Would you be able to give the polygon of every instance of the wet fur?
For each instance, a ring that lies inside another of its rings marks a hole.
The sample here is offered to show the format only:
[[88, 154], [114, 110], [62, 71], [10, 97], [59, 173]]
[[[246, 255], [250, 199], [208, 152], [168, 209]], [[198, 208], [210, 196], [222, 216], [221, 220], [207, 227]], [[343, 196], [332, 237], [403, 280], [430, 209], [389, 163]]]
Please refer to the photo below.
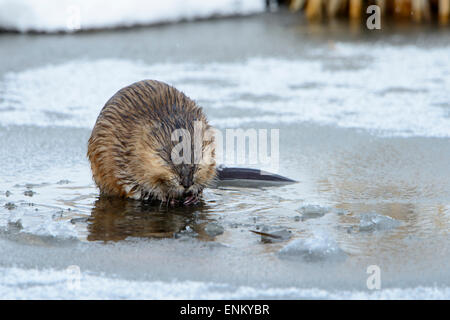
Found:
[[[181, 198], [187, 193], [198, 195], [216, 176], [214, 157], [214, 140], [210, 139], [202, 143], [203, 162], [194, 165], [186, 164], [176, 165], [172, 163], [171, 156], [172, 149], [180, 141], [172, 141], [171, 134], [176, 129], [188, 129], [193, 141], [194, 133], [194, 121], [201, 121], [203, 125], [202, 138], [210, 127], [201, 108], [183, 93], [164, 83], [152, 80], [142, 80], [120, 90], [106, 103], [98, 118], [89, 140], [87, 156], [90, 162], [94, 180], [103, 195], [117, 196], [142, 200], [156, 199], [165, 202]], [[192, 160], [194, 164], [194, 147], [192, 141]]]

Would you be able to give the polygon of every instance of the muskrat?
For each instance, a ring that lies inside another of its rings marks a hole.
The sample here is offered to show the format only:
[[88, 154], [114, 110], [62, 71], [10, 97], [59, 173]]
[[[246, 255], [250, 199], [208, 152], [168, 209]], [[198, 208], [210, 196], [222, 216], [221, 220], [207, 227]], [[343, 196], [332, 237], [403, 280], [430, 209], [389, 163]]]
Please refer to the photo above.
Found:
[[[102, 195], [115, 196], [140, 200], [156, 200], [173, 205], [182, 202], [185, 206], [197, 203], [202, 192], [216, 177], [215, 150], [214, 136], [210, 132], [211, 128], [201, 107], [179, 90], [163, 82], [152, 80], [144, 80], [132, 84], [120, 90], [108, 100], [99, 115], [88, 143], [88, 155], [94, 179]], [[174, 161], [174, 156], [178, 160], [182, 153], [183, 161]], [[189, 148], [178, 149], [180, 143]]]

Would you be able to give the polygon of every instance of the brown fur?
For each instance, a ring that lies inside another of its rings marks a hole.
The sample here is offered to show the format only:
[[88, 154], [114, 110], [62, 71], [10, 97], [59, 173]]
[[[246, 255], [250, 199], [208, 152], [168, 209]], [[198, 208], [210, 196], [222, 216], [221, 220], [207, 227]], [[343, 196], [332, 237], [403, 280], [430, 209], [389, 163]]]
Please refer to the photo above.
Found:
[[[106, 103], [98, 118], [89, 140], [88, 153], [94, 180], [100, 189], [101, 194], [146, 200], [155, 199], [166, 201], [177, 199], [188, 193], [197, 195], [215, 178], [214, 145], [213, 139], [201, 142], [202, 162], [194, 165], [194, 120], [203, 123], [202, 138], [210, 128], [200, 107], [180, 91], [162, 82], [151, 80], [142, 80], [120, 90]], [[192, 156], [190, 164], [175, 165], [170, 158], [174, 146], [180, 142], [171, 140], [171, 133], [177, 129], [187, 129], [192, 137]]]

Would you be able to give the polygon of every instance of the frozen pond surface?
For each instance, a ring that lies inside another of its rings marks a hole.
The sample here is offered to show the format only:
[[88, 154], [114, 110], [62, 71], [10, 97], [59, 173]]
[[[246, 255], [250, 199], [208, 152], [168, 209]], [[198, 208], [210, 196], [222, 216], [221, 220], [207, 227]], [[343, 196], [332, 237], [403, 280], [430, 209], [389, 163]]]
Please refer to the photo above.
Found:
[[[450, 61], [450, 33], [445, 31], [397, 32], [383, 38], [369, 34], [327, 34], [298, 23], [298, 17], [281, 13], [254, 17], [75, 35], [0, 35], [1, 48], [0, 89], [0, 298], [195, 298], [211, 299], [234, 298], [450, 298], [450, 165]], [[225, 187], [206, 190], [203, 205], [194, 208], [160, 209], [128, 201], [99, 199], [85, 155], [90, 131], [104, 102], [121, 87], [147, 77], [169, 82], [199, 102], [216, 128], [280, 128], [280, 154], [279, 173], [301, 182], [283, 187], [251, 188]], [[381, 290], [368, 290], [366, 283], [371, 264], [381, 269]], [[82, 274], [79, 289], [70, 286], [72, 267], [77, 265]]]

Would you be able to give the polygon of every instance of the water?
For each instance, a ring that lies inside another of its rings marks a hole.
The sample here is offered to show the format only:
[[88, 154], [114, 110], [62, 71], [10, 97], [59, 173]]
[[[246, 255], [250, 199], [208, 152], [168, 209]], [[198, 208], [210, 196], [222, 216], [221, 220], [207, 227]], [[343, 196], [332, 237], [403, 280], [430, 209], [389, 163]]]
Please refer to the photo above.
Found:
[[[449, 61], [450, 34], [441, 30], [408, 32], [396, 31], [382, 37], [369, 34], [326, 33], [326, 29], [309, 29], [296, 17], [281, 12], [244, 19], [217, 20], [147, 28], [68, 35], [0, 35], [1, 48], [0, 84], [0, 296], [7, 298], [236, 298], [449, 298], [449, 275], [450, 172]], [[282, 187], [244, 188], [229, 186], [206, 190], [201, 207], [185, 208], [152, 207], [129, 201], [100, 198], [92, 180], [86, 156], [87, 139], [103, 103], [121, 87], [145, 77], [169, 82], [199, 102], [215, 127], [280, 129], [280, 158], [279, 173], [300, 182]], [[378, 265], [381, 271], [381, 290], [371, 291], [366, 286], [369, 265]], [[82, 275], [79, 289], [68, 290], [69, 266], [77, 265]], [[274, 242], [252, 231], [284, 235]]]

